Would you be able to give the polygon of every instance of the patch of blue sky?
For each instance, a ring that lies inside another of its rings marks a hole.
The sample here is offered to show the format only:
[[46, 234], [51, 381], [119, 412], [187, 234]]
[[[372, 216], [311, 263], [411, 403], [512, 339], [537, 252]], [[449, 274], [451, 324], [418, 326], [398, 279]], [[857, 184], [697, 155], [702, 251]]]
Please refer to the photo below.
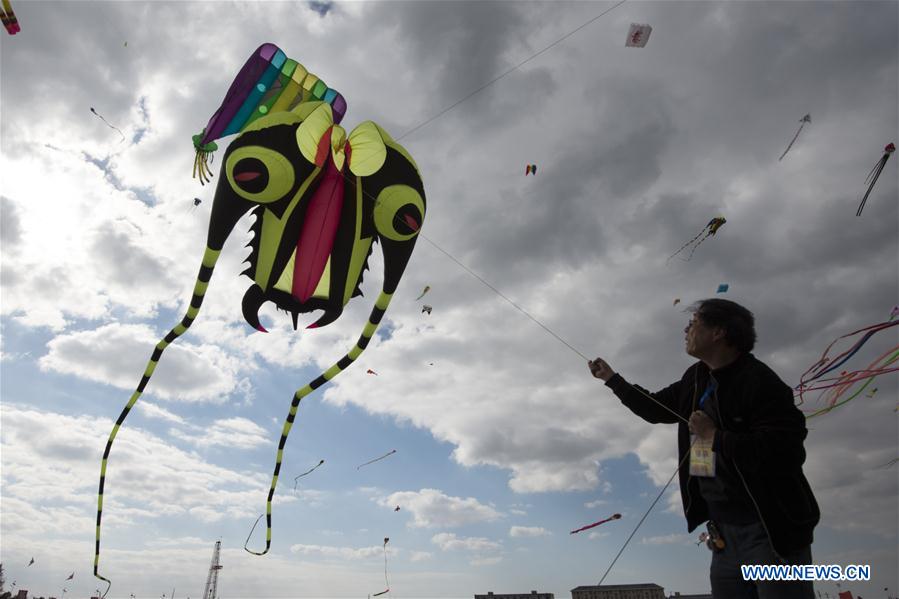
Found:
[[158, 201], [153, 192], [151, 187], [139, 187], [135, 186], [129, 187], [123, 184], [111, 166], [110, 162], [112, 157], [99, 158], [88, 153], [82, 151], [82, 155], [85, 161], [99, 168], [104, 174], [105, 179], [118, 191], [128, 191], [134, 194], [138, 200], [148, 206], [154, 206]]
[[316, 12], [322, 17], [326, 16], [334, 6], [333, 2], [311, 0], [308, 3], [309, 7]]
[[149, 114], [147, 106], [147, 97], [142, 95], [139, 99], [137, 104], [141, 119], [144, 125], [135, 129], [131, 139], [131, 144], [136, 145], [140, 143], [150, 128], [149, 125]]
[[389, 318], [385, 317], [382, 321], [379, 327], [376, 331], [376, 335], [383, 341], [387, 341], [392, 338], [393, 334], [397, 327], [395, 323]]

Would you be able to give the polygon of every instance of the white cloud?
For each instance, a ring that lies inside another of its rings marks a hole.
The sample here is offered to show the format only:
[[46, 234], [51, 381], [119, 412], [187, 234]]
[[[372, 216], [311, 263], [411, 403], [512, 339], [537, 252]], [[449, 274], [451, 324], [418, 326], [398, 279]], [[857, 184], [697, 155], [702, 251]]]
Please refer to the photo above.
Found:
[[432, 552], [420, 551], [412, 551], [410, 555], [410, 561], [415, 562], [430, 560], [433, 556]]
[[453, 551], [460, 550], [474, 552], [495, 551], [501, 549], [502, 545], [483, 537], [459, 537], [453, 533], [438, 533], [432, 537], [431, 541], [443, 551]]
[[269, 445], [274, 443], [272, 434], [252, 421], [242, 417], [234, 417], [214, 421], [210, 426], [201, 428], [195, 426], [191, 431], [185, 432], [175, 429], [171, 430], [172, 435], [198, 447], [224, 446], [233, 448], [250, 449], [264, 445]]
[[680, 544], [686, 544], [690, 541], [690, 537], [684, 534], [672, 533], [673, 534], [641, 538], [641, 543], [647, 545], [657, 545]]
[[[87, 534], [94, 529], [98, 470], [105, 440], [113, 426], [112, 420], [87, 416], [70, 416], [4, 403], [2, 407], [3, 504], [5, 542], [13, 543], [25, 535], [41, 534], [46, 539], [56, 535]], [[227, 469], [210, 464], [195, 454], [182, 451], [146, 431], [126, 426], [119, 432], [109, 457], [104, 494], [103, 534], [118, 538], [150, 522], [190, 513], [204, 522], [249, 517], [264, 499], [268, 484], [264, 474]]]
[[541, 527], [512, 526], [509, 532], [509, 536], [514, 538], [527, 537], [536, 537], [547, 536], [551, 534], [551, 532]]
[[147, 418], [163, 420], [175, 424], [185, 424], [186, 422], [183, 418], [157, 405], [146, 400], [137, 402], [136, 406], [138, 411], [143, 413]]
[[[38, 361], [42, 370], [74, 375], [82, 379], [108, 384], [124, 390], [132, 391], [137, 387], [155, 345], [163, 337], [145, 325], [129, 325], [112, 323], [95, 329], [62, 334], [48, 342], [48, 353]], [[238, 375], [245, 367], [244, 363], [214, 345], [195, 345], [179, 340], [166, 348], [144, 393], [181, 401], [207, 401], [224, 402], [239, 384]]]
[[406, 491], [393, 493], [381, 501], [381, 504], [390, 507], [398, 505], [404, 510], [408, 510], [414, 516], [409, 526], [424, 528], [447, 527], [457, 527], [470, 524], [495, 520], [503, 516], [492, 507], [481, 503], [473, 497], [464, 498], [449, 496], [437, 489], [424, 488], [418, 491]]
[[[290, 547], [290, 552], [309, 557], [320, 557], [353, 560], [358, 560], [382, 557], [384, 550], [382, 546], [374, 546], [358, 548], [350, 547], [326, 546], [317, 545], [295, 544]], [[398, 550], [394, 548], [389, 548], [387, 553], [398, 553]]]
[[494, 565], [501, 562], [504, 558], [501, 556], [493, 556], [489, 557], [472, 559], [469, 563], [473, 566], [483, 566]]

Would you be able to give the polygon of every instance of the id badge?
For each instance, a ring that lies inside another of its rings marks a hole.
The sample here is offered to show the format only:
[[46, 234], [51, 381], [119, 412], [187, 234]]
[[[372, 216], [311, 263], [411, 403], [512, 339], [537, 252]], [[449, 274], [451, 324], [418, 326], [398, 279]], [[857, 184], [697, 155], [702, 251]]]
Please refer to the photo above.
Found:
[[715, 477], [715, 453], [712, 449], [713, 440], [706, 441], [698, 438], [694, 435], [691, 435], [690, 470], [690, 475], [701, 477]]

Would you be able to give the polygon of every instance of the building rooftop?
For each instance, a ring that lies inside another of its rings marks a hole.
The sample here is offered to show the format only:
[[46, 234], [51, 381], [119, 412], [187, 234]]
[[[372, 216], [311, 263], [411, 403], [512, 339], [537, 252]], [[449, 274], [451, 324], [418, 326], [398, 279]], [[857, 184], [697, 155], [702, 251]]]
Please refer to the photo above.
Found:
[[579, 586], [570, 590], [573, 592], [583, 590], [622, 590], [647, 588], [658, 589], [662, 589], [664, 588], [654, 583], [639, 583], [637, 584], [600, 585], [595, 585]]

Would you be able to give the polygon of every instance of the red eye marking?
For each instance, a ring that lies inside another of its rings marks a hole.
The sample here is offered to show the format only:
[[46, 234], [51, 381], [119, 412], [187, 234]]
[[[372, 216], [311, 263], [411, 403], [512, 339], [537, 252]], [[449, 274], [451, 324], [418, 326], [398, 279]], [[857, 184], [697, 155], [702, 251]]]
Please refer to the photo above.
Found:
[[246, 172], [242, 173], [234, 174], [234, 179], [241, 182], [250, 181], [255, 179], [261, 176], [261, 173], [255, 172]]
[[404, 215], [404, 220], [407, 225], [414, 231], [418, 231], [420, 226], [418, 222], [414, 218], [407, 214], [408, 215]]

